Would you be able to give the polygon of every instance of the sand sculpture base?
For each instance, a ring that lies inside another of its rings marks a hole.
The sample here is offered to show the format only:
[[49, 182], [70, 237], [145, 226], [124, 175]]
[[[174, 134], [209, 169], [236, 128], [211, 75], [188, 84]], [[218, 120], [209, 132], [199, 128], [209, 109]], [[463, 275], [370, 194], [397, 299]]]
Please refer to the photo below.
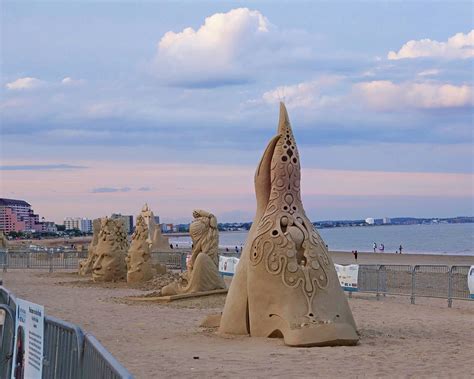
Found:
[[174, 295], [155, 297], [126, 297], [125, 299], [127, 300], [143, 302], [147, 302], [168, 303], [177, 300], [192, 298], [207, 296], [221, 294], [225, 294], [229, 291], [226, 289], [219, 289], [217, 290], [206, 291], [191, 293], [187, 293]]

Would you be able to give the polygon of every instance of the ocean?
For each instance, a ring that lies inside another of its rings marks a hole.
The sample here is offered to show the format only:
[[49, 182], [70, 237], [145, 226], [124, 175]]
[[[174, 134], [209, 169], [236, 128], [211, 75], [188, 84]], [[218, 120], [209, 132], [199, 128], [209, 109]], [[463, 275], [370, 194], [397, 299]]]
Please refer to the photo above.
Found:
[[[360, 252], [373, 251], [373, 243], [384, 244], [384, 253], [394, 253], [402, 245], [403, 253], [467, 255], [474, 255], [474, 224], [444, 224], [422, 225], [390, 225], [366, 227], [346, 227], [318, 229], [319, 233], [331, 251], [349, 251], [356, 250]], [[232, 248], [243, 246], [247, 237], [248, 231], [240, 231], [236, 232], [219, 232], [219, 246]], [[191, 246], [191, 237], [171, 237], [170, 242], [183, 246]]]

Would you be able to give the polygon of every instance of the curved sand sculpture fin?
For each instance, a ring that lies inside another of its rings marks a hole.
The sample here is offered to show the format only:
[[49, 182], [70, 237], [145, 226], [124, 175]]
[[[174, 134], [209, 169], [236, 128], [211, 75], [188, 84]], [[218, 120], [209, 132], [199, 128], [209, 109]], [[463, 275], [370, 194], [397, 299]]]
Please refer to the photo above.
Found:
[[98, 242], [101, 225], [101, 220], [102, 219], [98, 218], [93, 220], [93, 236], [91, 241], [88, 247], [88, 254], [87, 258], [79, 261], [79, 275], [85, 276], [92, 273], [92, 268], [96, 258], [96, 249]]
[[305, 214], [300, 196], [300, 167], [299, 156], [285, 106], [281, 102], [278, 134], [268, 144], [256, 172], [255, 183], [257, 202], [257, 212], [226, 300], [219, 331], [223, 333], [268, 337], [283, 337], [287, 345], [296, 346], [353, 345], [358, 341], [355, 322], [325, 244]]

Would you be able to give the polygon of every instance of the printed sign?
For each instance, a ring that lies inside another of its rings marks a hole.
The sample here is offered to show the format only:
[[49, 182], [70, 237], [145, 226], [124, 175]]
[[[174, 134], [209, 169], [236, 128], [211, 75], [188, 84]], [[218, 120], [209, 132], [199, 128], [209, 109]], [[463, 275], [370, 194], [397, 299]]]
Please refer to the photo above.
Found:
[[358, 273], [359, 265], [347, 265], [347, 266], [335, 264], [335, 268], [341, 285], [345, 291], [349, 291], [353, 292], [358, 291]]
[[471, 265], [468, 275], [468, 286], [470, 294], [470, 298], [473, 299], [474, 299], [474, 264], [472, 267]]
[[44, 307], [21, 299], [17, 298], [16, 319], [13, 361], [12, 379], [36, 379], [42, 377], [43, 355], [44, 327]]
[[229, 276], [233, 276], [235, 273], [236, 267], [239, 261], [239, 259], [234, 257], [226, 257], [220, 256], [219, 259], [219, 271], [221, 275]]

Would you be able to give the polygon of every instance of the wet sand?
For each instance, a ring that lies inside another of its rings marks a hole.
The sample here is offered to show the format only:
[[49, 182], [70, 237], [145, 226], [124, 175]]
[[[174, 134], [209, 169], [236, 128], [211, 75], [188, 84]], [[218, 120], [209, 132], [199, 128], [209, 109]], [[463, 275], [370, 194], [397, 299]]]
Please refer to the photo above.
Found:
[[472, 342], [474, 338], [474, 302], [454, 301], [452, 310], [446, 307], [446, 300], [417, 298], [417, 305], [411, 305], [406, 297], [387, 296], [378, 301], [370, 294], [355, 294], [349, 301], [361, 335], [360, 345], [353, 347], [303, 348], [285, 347], [280, 339], [251, 338], [244, 336], [218, 336], [214, 330], [198, 328], [199, 323], [207, 314], [221, 311], [226, 298], [222, 295], [199, 300], [184, 300], [170, 304], [134, 303], [124, 301], [123, 297], [150, 293], [122, 285], [115, 289], [108, 286], [77, 285], [78, 281], [88, 282], [72, 273], [53, 273], [19, 270], [1, 274], [5, 285], [19, 297], [45, 305], [47, 313], [79, 325], [96, 336], [137, 378], [207, 377], [243, 377], [248, 378], [283, 377], [469, 377], [472, 373]]

